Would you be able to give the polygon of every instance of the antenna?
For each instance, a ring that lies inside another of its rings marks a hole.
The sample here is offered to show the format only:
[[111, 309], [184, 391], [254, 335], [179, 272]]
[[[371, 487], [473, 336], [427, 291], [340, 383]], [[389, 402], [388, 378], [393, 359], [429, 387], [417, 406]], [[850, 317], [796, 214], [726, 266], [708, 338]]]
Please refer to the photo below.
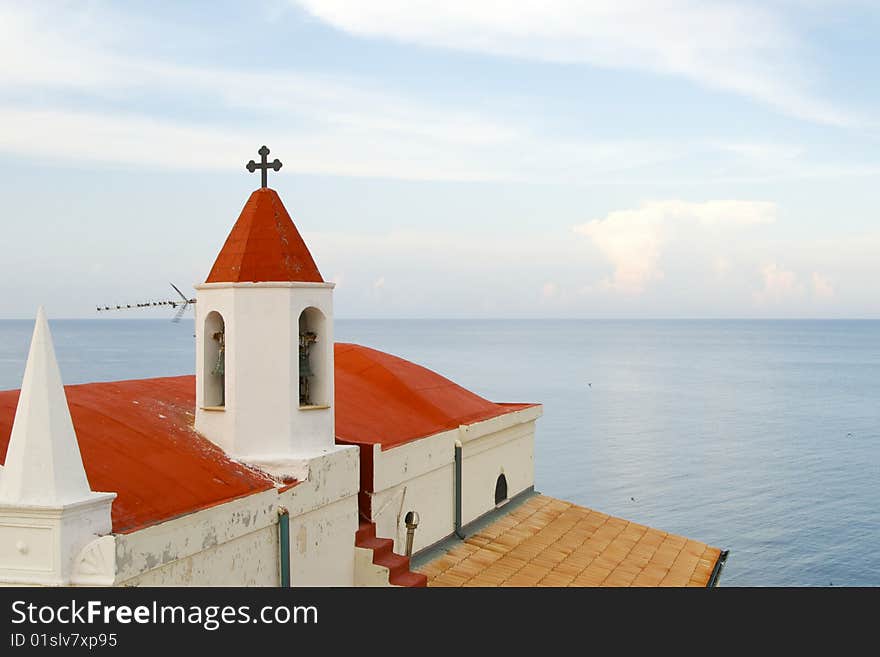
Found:
[[98, 306], [95, 309], [99, 312], [104, 312], [112, 310], [123, 310], [139, 308], [147, 308], [165, 306], [169, 306], [177, 311], [171, 321], [178, 324], [188, 308], [196, 303], [196, 298], [187, 298], [179, 288], [171, 282], [171, 286], [179, 296], [180, 300], [174, 299], [170, 299], [131, 304], [122, 304]]

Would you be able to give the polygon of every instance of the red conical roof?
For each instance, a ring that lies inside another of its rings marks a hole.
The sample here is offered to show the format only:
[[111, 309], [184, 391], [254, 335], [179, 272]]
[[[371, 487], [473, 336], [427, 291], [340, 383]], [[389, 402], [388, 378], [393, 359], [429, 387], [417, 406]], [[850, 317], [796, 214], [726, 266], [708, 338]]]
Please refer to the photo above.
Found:
[[322, 277], [306, 245], [295, 226], [276, 191], [268, 188], [261, 188], [252, 193], [230, 233], [207, 278], [206, 283], [225, 282], [267, 282], [271, 281], [324, 282]]

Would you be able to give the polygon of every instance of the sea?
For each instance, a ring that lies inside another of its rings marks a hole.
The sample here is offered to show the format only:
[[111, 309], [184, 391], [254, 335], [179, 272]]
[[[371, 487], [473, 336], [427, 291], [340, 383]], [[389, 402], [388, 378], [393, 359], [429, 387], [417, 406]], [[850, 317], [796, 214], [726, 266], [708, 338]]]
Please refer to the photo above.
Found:
[[[719, 586], [880, 586], [880, 344], [880, 321], [648, 320], [339, 320], [335, 322], [336, 340], [374, 347], [426, 366], [493, 401], [543, 403], [543, 416], [538, 420], [535, 451], [536, 489], [543, 493], [729, 550]], [[193, 320], [111, 319], [50, 321], [65, 384], [185, 374], [194, 372]], [[20, 387], [33, 321], [0, 321], [0, 390]]]

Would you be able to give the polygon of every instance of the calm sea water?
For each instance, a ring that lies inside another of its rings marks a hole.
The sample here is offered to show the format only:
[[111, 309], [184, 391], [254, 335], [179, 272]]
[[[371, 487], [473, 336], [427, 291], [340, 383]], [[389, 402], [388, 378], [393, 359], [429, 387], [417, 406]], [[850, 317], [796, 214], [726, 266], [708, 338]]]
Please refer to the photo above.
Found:
[[[542, 492], [731, 550], [720, 585], [880, 586], [880, 372], [880, 321], [392, 321], [336, 320], [337, 339], [373, 346], [429, 367], [495, 401], [536, 401], [545, 404], [536, 439], [536, 488]], [[193, 321], [176, 324], [162, 320], [65, 320], [51, 322], [62, 373], [67, 383], [193, 373]], [[0, 326], [0, 389], [19, 388], [32, 326], [30, 321], [1, 321]]]

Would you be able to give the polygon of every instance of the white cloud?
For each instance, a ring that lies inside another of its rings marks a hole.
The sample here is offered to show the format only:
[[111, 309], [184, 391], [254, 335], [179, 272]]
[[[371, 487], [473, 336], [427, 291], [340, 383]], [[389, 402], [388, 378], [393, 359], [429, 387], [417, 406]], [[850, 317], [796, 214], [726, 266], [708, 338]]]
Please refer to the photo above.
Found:
[[546, 300], [553, 299], [559, 296], [560, 290], [559, 285], [555, 282], [549, 281], [544, 284], [541, 289], [541, 294], [542, 298]]
[[641, 294], [649, 283], [663, 278], [660, 262], [664, 247], [673, 235], [673, 228], [689, 230], [691, 226], [697, 225], [716, 230], [723, 227], [769, 223], [775, 220], [776, 205], [768, 202], [721, 200], [698, 203], [675, 200], [644, 202], [639, 208], [612, 212], [602, 219], [595, 220], [573, 227], [574, 231], [589, 238], [614, 267], [613, 276], [602, 283], [605, 288], [619, 293], [631, 295]]
[[295, 72], [267, 72], [226, 68], [196, 67], [134, 57], [116, 52], [114, 43], [95, 41], [95, 34], [118, 26], [116, 22], [77, 26], [79, 13], [65, 11], [51, 12], [27, 5], [18, 7], [0, 6], [0, 60], [17, 64], [0, 67], [0, 81], [6, 89], [21, 88], [75, 89], [105, 97], [117, 97], [130, 92], [172, 92], [221, 107], [241, 109], [263, 116], [299, 117], [342, 128], [419, 137], [470, 144], [488, 144], [510, 141], [518, 136], [514, 129], [466, 111], [442, 111], [395, 94], [369, 88], [353, 79]]
[[32, 87], [47, 84], [71, 88], [99, 87], [111, 81], [118, 66], [103, 67], [105, 57], [93, 46], [91, 40], [83, 39], [76, 21], [60, 7], [40, 7], [35, 3], [18, 3], [0, 5], [0, 59], [5, 63], [0, 68], [0, 81], [7, 89], [14, 84]]
[[[286, 125], [273, 126], [272, 150], [277, 153], [308, 153], [308, 157], [283, 157], [285, 170], [294, 172], [414, 180], [481, 181], [533, 181], [556, 182], [589, 179], [631, 168], [672, 158], [674, 151], [659, 145], [624, 142], [589, 142], [557, 144], [522, 133], [519, 139], [504, 139], [488, 146], [482, 137], [469, 144], [460, 133], [457, 140], [424, 135], [423, 128], [408, 129], [421, 123], [416, 116], [381, 134], [372, 126], [367, 112], [361, 125], [344, 127], [328, 124], [297, 128]], [[12, 107], [0, 105], [0, 152], [54, 159], [131, 164], [166, 169], [236, 169], [249, 158], [265, 136], [266, 126], [245, 126], [229, 123], [195, 123], [130, 114]]]
[[[645, 284], [641, 295], [615, 293], [612, 262], [589, 239], [577, 239], [570, 230], [498, 233], [491, 239], [464, 239], [456, 228], [378, 232], [309, 231], [302, 234], [322, 271], [346, 271], [345, 286], [338, 291], [337, 308], [347, 317], [389, 316], [412, 317], [474, 316], [539, 317], [811, 317], [880, 317], [880, 305], [865, 282], [880, 277], [876, 254], [880, 248], [880, 235], [876, 231], [832, 240], [813, 240], [789, 234], [777, 239], [762, 229], [766, 224], [742, 224], [734, 216], [727, 222], [704, 223], [695, 218], [666, 220], [657, 266], [665, 277]], [[816, 272], [834, 288], [834, 296], [821, 305], [810, 273]], [[715, 276], [721, 259], [727, 271], [723, 277]], [[386, 282], [382, 289], [374, 289], [374, 283], [384, 277]]]
[[823, 301], [832, 299], [835, 294], [834, 288], [828, 279], [816, 272], [813, 272], [812, 277], [812, 281], [813, 293], [816, 298]]
[[762, 288], [753, 294], [754, 301], [759, 305], [765, 305], [782, 304], [801, 299], [804, 295], [804, 287], [798, 280], [795, 273], [785, 269], [773, 262], [762, 267], [761, 272], [763, 283]]
[[[270, 129], [275, 152], [308, 153], [308, 157], [284, 159], [285, 170], [309, 173], [418, 180], [489, 181], [493, 180], [550, 181], [593, 179], [602, 173], [617, 172], [675, 158], [682, 149], [671, 144], [628, 140], [550, 139], [534, 134], [528, 127], [478, 113], [469, 108], [442, 107], [348, 77], [296, 72], [266, 72], [204, 66], [196, 67], [125, 55], [116, 40], [107, 41], [103, 36], [116, 31], [118, 21], [101, 15], [97, 24], [75, 4], [51, 12], [32, 5], [0, 6], [0, 59], [17, 65], [0, 67], [0, 86], [30, 101], [0, 101], [0, 151], [29, 156], [189, 169], [238, 167]], [[172, 97], [183, 106], [205, 107], [205, 116], [195, 120], [172, 118], [156, 107], [125, 105], [126, 97]], [[78, 93], [77, 101], [66, 108], [63, 100], [71, 89]], [[53, 97], [51, 106], [40, 106], [37, 99]], [[37, 88], [51, 94], [32, 94]]]
[[818, 97], [810, 90], [811, 74], [804, 65], [806, 47], [789, 26], [792, 20], [765, 4], [741, 2], [735, 3], [706, 0], [522, 0], [514, 3], [462, 0], [373, 0], [367, 3], [344, 0], [293, 0], [311, 14], [341, 30], [363, 36], [392, 38], [400, 41], [498, 55], [571, 63], [585, 63], [608, 68], [641, 70], [682, 77], [707, 87], [735, 93], [766, 103], [790, 115], [816, 122], [841, 125], [857, 122], [855, 116]]
[[174, 122], [153, 120], [146, 117], [49, 110], [16, 109], [0, 106], [0, 150], [38, 156], [109, 162], [135, 163], [174, 169], [228, 169], [232, 166], [241, 167], [242, 155], [252, 152], [256, 137], [217, 129]]
[[592, 221], [575, 228], [576, 231], [590, 238], [614, 266], [613, 279], [606, 281], [606, 287], [623, 294], [640, 294], [648, 283], [663, 277], [663, 273], [659, 268], [661, 248], [665, 240], [665, 232], [664, 219], [658, 215], [620, 212], [611, 214], [607, 219]]
[[[283, 157], [288, 172], [420, 180], [632, 183], [632, 172], [680, 159], [710, 157], [735, 158], [734, 168], [702, 173], [715, 181], [768, 176], [870, 175], [876, 168], [805, 167], [797, 146], [711, 140], [685, 143], [661, 139], [609, 139], [549, 137], [541, 127], [465, 107], [437, 105], [356, 77], [279, 70], [272, 72], [203, 66], [132, 56], [126, 43], [143, 36], [112, 12], [75, 3], [44, 8], [34, 4], [0, 5], [0, 59], [17, 65], [0, 67], [0, 85], [6, 93], [0, 103], [0, 152], [45, 158], [129, 164], [159, 168], [197, 169], [238, 167], [271, 130], [273, 150], [279, 153], [308, 153], [304, 158]], [[204, 113], [197, 119], [169, 116], [167, 110], [178, 104]], [[162, 106], [127, 102], [133, 98], [174, 98], [174, 104]], [[391, 6], [377, 2], [379, 13]]]
[[376, 279], [373, 284], [374, 289], [380, 289], [384, 288], [385, 284], [385, 277], [383, 276]]

